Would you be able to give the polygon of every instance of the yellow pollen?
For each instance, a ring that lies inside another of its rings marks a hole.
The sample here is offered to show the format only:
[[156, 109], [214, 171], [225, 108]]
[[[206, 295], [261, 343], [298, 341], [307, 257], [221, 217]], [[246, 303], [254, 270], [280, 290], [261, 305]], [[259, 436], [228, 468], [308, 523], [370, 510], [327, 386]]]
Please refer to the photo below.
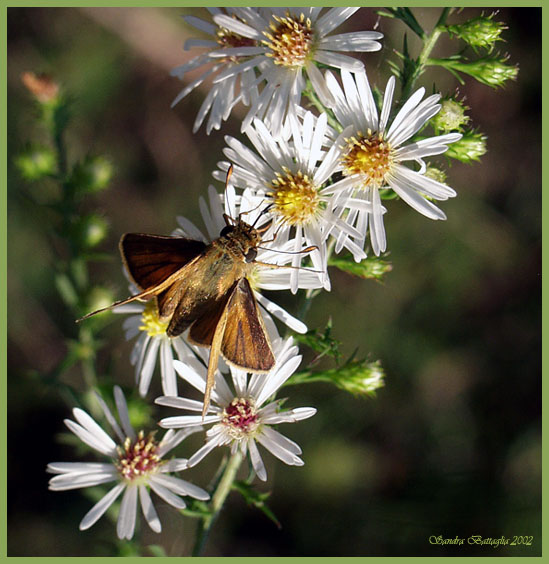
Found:
[[380, 189], [386, 182], [386, 179], [392, 168], [393, 162], [393, 152], [389, 143], [384, 140], [381, 133], [373, 133], [369, 129], [366, 136], [359, 132], [357, 135], [345, 140], [347, 144], [347, 150], [345, 155], [342, 160], [343, 168], [343, 174], [347, 176], [355, 174], [360, 174], [363, 178], [363, 182], [364, 186], [372, 186]]
[[310, 178], [301, 172], [293, 173], [284, 167], [283, 174], [276, 172], [276, 178], [272, 181], [270, 186], [271, 196], [276, 212], [282, 217], [284, 221], [293, 225], [300, 224], [306, 224], [313, 218], [319, 209], [321, 201], [317, 188], [313, 184]]
[[141, 331], [145, 331], [148, 335], [152, 337], [165, 336], [168, 323], [160, 320], [157, 307], [156, 300], [150, 300], [145, 306], [142, 316], [142, 323], [139, 328]]
[[263, 45], [271, 50], [265, 56], [272, 57], [275, 64], [287, 67], [296, 68], [302, 67], [310, 57], [312, 50], [314, 38], [314, 33], [312, 29], [312, 22], [301, 13], [298, 18], [293, 18], [289, 14], [285, 17], [273, 16], [274, 21], [269, 24], [270, 31], [263, 32], [267, 39], [262, 41]]

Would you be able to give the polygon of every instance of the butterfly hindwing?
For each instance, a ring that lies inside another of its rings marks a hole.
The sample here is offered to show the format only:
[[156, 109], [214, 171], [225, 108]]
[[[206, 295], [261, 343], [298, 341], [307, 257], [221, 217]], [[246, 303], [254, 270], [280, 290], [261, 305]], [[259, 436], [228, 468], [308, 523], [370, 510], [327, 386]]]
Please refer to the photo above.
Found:
[[246, 278], [242, 278], [236, 285], [226, 306], [228, 311], [226, 324], [221, 349], [222, 354], [227, 361], [238, 367], [254, 372], [267, 372], [274, 367], [275, 361], [269, 341], [257, 303], [250, 285]]

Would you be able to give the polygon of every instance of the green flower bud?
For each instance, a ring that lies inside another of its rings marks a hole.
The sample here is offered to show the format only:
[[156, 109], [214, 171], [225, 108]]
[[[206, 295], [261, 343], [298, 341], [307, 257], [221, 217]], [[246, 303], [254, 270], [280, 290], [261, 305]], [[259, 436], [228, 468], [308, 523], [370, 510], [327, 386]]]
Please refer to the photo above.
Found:
[[458, 141], [449, 145], [445, 155], [465, 163], [479, 160], [481, 156], [485, 154], [487, 150], [486, 143], [487, 137], [482, 133], [474, 131], [468, 131], [463, 134], [462, 138]]
[[447, 175], [446, 175], [445, 171], [431, 165], [428, 165], [424, 174], [425, 176], [443, 184], [446, 184]]
[[436, 130], [444, 133], [452, 131], [462, 131], [463, 126], [469, 121], [469, 117], [465, 113], [469, 108], [459, 101], [453, 98], [446, 98], [441, 101], [441, 110], [431, 119], [431, 123]]
[[472, 19], [462, 24], [451, 25], [446, 28], [450, 34], [454, 35], [463, 40], [474, 48], [481, 48], [492, 49], [496, 41], [501, 40], [500, 34], [508, 27], [501, 22], [493, 21], [494, 13], [488, 16], [482, 15]]
[[336, 386], [355, 395], [374, 395], [377, 390], [384, 386], [384, 373], [379, 361], [367, 363], [362, 361], [353, 361], [333, 372], [333, 381]]
[[96, 247], [106, 236], [108, 232], [108, 222], [102, 217], [95, 215], [89, 215], [81, 218], [75, 227], [75, 236], [83, 247], [88, 248]]
[[113, 167], [111, 163], [103, 157], [99, 156], [97, 157], [88, 157], [82, 162], [77, 164], [72, 171], [71, 182], [77, 191], [84, 192], [97, 192], [106, 188], [110, 182], [113, 174]]
[[110, 306], [115, 300], [114, 296], [111, 290], [103, 287], [96, 286], [92, 288], [90, 292], [86, 301], [85, 313], [87, 313]]
[[472, 62], [449, 61], [445, 66], [453, 70], [462, 72], [471, 76], [480, 82], [488, 86], [495, 88], [503, 86], [507, 80], [515, 80], [518, 74], [518, 66], [505, 64], [509, 56], [501, 56], [487, 56]]
[[56, 158], [54, 152], [48, 147], [33, 146], [28, 148], [20, 155], [16, 158], [15, 163], [19, 170], [23, 178], [30, 181], [34, 181], [55, 174], [57, 170]]

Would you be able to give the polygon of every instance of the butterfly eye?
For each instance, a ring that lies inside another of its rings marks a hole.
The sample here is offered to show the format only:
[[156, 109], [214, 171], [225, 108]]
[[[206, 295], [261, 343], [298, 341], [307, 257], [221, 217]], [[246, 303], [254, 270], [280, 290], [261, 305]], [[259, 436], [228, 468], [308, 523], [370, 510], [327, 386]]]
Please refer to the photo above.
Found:
[[257, 255], [257, 249], [255, 248], [250, 248], [245, 255], [245, 261], [248, 263], [253, 262]]
[[234, 229], [234, 226], [230, 225], [227, 225], [222, 229], [220, 233], [220, 237], [222, 237], [226, 235]]

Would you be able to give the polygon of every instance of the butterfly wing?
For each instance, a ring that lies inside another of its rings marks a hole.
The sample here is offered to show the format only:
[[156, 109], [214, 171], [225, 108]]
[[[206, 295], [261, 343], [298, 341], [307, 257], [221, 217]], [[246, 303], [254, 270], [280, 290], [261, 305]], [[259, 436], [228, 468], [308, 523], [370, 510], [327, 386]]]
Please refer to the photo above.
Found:
[[228, 313], [221, 351], [225, 359], [230, 363], [236, 366], [250, 371], [267, 372], [274, 367], [275, 361], [267, 334], [258, 305], [248, 280], [243, 277], [236, 286], [227, 305]]
[[123, 262], [132, 280], [142, 289], [147, 289], [158, 285], [163, 282], [173, 274], [196, 258], [205, 250], [206, 246], [204, 242], [185, 238], [142, 234], [138, 233], [127, 233], [121, 237], [119, 246]]

